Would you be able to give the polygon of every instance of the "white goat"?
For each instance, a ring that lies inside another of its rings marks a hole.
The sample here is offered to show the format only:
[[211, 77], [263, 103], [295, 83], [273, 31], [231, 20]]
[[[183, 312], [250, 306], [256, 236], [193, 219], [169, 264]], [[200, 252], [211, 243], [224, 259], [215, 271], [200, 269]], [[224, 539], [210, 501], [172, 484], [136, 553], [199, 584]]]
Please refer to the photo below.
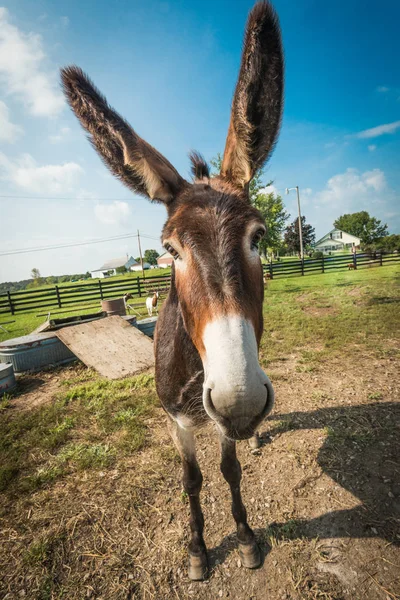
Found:
[[148, 297], [146, 300], [146, 305], [148, 312], [149, 316], [151, 317], [153, 312], [153, 308], [158, 314], [157, 304], [159, 297], [159, 292], [155, 291], [152, 297]]

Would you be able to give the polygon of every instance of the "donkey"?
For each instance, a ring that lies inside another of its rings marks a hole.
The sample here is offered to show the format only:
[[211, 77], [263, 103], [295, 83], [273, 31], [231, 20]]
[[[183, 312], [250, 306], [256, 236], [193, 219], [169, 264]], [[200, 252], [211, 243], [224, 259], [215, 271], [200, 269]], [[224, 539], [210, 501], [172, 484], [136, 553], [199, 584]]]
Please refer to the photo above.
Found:
[[258, 2], [248, 17], [239, 76], [233, 99], [230, 122], [220, 174], [210, 178], [209, 168], [199, 153], [191, 152], [193, 182], [184, 180], [167, 159], [141, 138], [121, 116], [113, 110], [85, 74], [76, 65], [62, 69], [63, 88], [69, 103], [107, 167], [133, 191], [165, 205], [168, 218], [162, 232], [162, 244], [174, 257], [169, 294], [160, 313], [155, 333], [156, 389], [162, 405], [166, 412], [169, 430], [182, 459], [184, 488], [188, 495], [191, 513], [188, 573], [190, 580], [201, 580], [207, 576], [207, 553], [203, 535], [204, 521], [199, 498], [203, 478], [196, 457], [194, 431], [211, 420], [219, 435], [221, 450], [221, 471], [231, 489], [233, 518], [236, 522], [239, 554], [244, 567], [257, 568], [262, 561], [253, 531], [249, 526], [240, 491], [241, 467], [236, 455], [236, 441], [251, 438], [274, 404], [274, 394], [270, 381], [259, 365], [258, 350], [263, 330], [263, 277], [258, 244], [266, 229], [261, 215], [249, 202], [249, 184], [256, 171], [264, 165], [276, 142], [281, 120], [283, 100], [283, 55], [278, 18], [269, 2]]
[[153, 295], [154, 296], [149, 296], [146, 300], [146, 306], [149, 316], [151, 317], [154, 309], [157, 313], [158, 311], [157, 307], [159, 296], [159, 292], [155, 291]]

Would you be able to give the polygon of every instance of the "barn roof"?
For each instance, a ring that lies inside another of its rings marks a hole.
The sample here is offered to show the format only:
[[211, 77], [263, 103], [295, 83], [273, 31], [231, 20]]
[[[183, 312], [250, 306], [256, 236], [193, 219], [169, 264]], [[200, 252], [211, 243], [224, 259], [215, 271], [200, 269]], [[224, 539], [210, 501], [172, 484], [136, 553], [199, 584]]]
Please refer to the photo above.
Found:
[[132, 266], [138, 264], [136, 260], [131, 257], [128, 260], [127, 256], [125, 256], [121, 258], [109, 259], [111, 260], [105, 262], [100, 268], [92, 270], [95, 271], [104, 271], [118, 268], [124, 266], [129, 262], [131, 267]]

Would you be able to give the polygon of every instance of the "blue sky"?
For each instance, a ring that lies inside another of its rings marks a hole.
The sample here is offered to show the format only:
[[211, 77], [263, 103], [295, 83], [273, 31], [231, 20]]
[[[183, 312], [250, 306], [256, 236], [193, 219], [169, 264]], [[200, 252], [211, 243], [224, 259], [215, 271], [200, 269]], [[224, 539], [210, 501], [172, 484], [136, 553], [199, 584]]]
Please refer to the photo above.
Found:
[[[0, 251], [76, 242], [133, 233], [138, 229], [149, 237], [143, 239], [144, 248], [156, 247], [160, 251], [159, 235], [165, 218], [165, 208], [135, 196], [113, 179], [96, 155], [59, 92], [58, 68], [75, 62], [87, 72], [115, 108], [127, 118], [138, 133], [167, 156], [183, 176], [189, 177], [188, 150], [197, 148], [208, 160], [224, 147], [232, 95], [238, 72], [244, 25], [253, 2], [212, 0], [199, 3], [184, 1], [97, 0], [60, 2], [53, 0], [5, 0], [0, 11]], [[318, 0], [276, 0], [275, 5], [281, 20], [286, 59], [286, 97], [282, 132], [274, 154], [267, 166], [265, 176], [281, 194], [286, 186], [300, 185], [303, 213], [316, 229], [317, 237], [325, 233], [339, 214], [365, 209], [388, 224], [391, 233], [400, 233], [400, 85], [398, 31], [400, 4], [397, 0], [338, 0], [329, 3]], [[97, 269], [105, 260], [126, 254], [139, 255], [135, 238], [27, 254], [0, 256], [0, 281], [28, 278], [32, 267], [39, 268], [43, 276]], [[292, 218], [296, 216], [295, 195], [283, 196]]]

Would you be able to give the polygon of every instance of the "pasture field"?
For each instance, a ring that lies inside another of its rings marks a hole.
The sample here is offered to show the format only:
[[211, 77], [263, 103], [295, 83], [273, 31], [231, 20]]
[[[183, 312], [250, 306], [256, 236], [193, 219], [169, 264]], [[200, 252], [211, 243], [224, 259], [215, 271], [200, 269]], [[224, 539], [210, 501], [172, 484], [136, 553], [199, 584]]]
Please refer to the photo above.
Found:
[[110, 382], [80, 364], [21, 377], [17, 392], [0, 400], [0, 597], [5, 599], [70, 600], [234, 599], [241, 600], [394, 600], [400, 598], [400, 317], [400, 267], [382, 268], [269, 281], [265, 301], [265, 329], [261, 349], [261, 361], [276, 390], [276, 407], [261, 428], [263, 447], [252, 452], [245, 441], [237, 445], [243, 471], [243, 499], [265, 557], [261, 568], [252, 572], [242, 569], [236, 547], [228, 487], [219, 472], [217, 439], [211, 425], [198, 434], [198, 455], [204, 478], [202, 501], [211, 572], [208, 582], [192, 583], [186, 579], [186, 546], [188, 539], [188, 500], [180, 485], [180, 462], [166, 431], [165, 417], [156, 397], [153, 373]]

